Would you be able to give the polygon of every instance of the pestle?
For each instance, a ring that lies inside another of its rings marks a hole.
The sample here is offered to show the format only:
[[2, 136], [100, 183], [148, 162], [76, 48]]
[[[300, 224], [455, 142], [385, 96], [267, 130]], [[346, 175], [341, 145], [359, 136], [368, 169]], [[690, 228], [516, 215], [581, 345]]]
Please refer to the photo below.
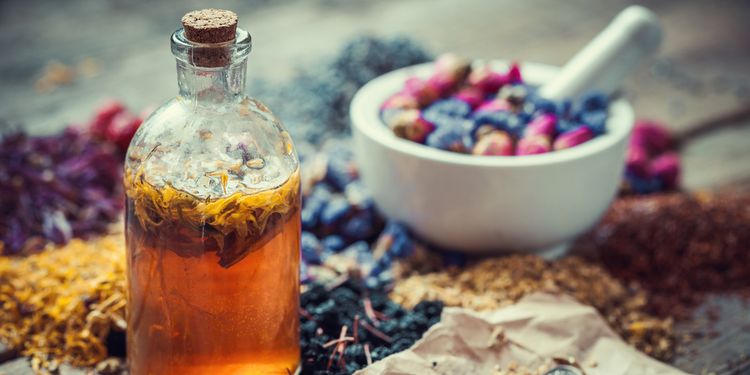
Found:
[[565, 65], [554, 79], [542, 86], [539, 91], [540, 96], [556, 101], [576, 97], [589, 90], [596, 90], [610, 96], [620, 87], [622, 81], [642, 61], [656, 52], [662, 40], [662, 31], [656, 16], [645, 7], [634, 5], [626, 8], [615, 17], [611, 23], [570, 60]]

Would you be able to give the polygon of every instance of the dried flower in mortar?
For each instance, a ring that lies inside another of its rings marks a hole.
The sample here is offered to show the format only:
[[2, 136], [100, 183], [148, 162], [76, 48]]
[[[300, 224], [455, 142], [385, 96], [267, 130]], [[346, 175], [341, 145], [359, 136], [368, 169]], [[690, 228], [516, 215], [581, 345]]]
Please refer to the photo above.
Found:
[[[490, 140], [482, 142], [478, 149], [474, 150], [481, 137], [489, 133], [492, 128], [506, 132], [513, 138], [513, 150], [509, 153], [504, 150], [499, 154], [519, 156], [537, 154], [574, 147], [606, 132], [609, 98], [600, 92], [585, 93], [575, 105], [569, 100], [556, 102], [537, 96], [535, 87], [525, 84], [518, 64], [513, 64], [503, 73], [492, 70], [489, 64], [479, 65], [473, 70], [468, 61], [447, 53], [435, 61], [433, 74], [425, 80], [415, 77], [405, 80], [403, 89], [386, 100], [381, 108], [381, 118], [397, 136], [443, 150], [478, 155], [496, 155], [496, 152], [483, 152]], [[418, 136], [407, 136], [406, 131], [417, 124]], [[421, 116], [417, 119], [415, 103], [422, 109]], [[431, 83], [435, 91], [426, 89]], [[428, 132], [426, 140], [421, 136]]]

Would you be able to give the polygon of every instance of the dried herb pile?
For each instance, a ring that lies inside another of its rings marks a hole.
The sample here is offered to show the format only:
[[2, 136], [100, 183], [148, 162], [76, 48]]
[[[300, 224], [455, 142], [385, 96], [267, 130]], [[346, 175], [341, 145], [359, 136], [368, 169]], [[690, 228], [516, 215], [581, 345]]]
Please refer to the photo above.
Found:
[[142, 121], [117, 102], [108, 102], [99, 108], [89, 124], [83, 127], [69, 127], [59, 134], [47, 136], [33, 136], [20, 132], [0, 135], [0, 254], [5, 255], [33, 252], [42, 249], [48, 242], [63, 244], [74, 238], [88, 238], [93, 235], [105, 233], [109, 224], [119, 220], [123, 206], [122, 165], [125, 150], [133, 134]]
[[646, 313], [647, 296], [643, 291], [627, 287], [609, 274], [605, 268], [577, 257], [569, 257], [553, 262], [547, 262], [534, 255], [513, 255], [504, 257], [487, 259], [463, 268], [450, 268], [444, 271], [413, 275], [397, 283], [391, 294], [392, 299], [408, 308], [424, 300], [440, 300], [447, 306], [457, 306], [480, 310], [489, 310], [513, 304], [524, 296], [537, 291], [554, 291], [569, 294], [582, 303], [593, 306], [598, 309], [612, 327], [617, 332], [630, 344], [656, 358], [669, 361], [674, 352], [674, 338], [671, 319], [662, 319]]
[[722, 194], [706, 193], [679, 193], [623, 198], [616, 201], [599, 226], [586, 238], [582, 240], [582, 247], [594, 247], [594, 258], [602, 262], [613, 275], [624, 280], [638, 283], [648, 289], [652, 295], [649, 306], [657, 315], [687, 317], [691, 307], [699, 301], [702, 292], [723, 292], [750, 286], [750, 193], [727, 192]]
[[367, 288], [363, 284], [347, 278], [346, 281], [329, 287], [319, 283], [311, 284], [308, 289], [301, 297], [301, 330], [302, 374], [349, 374], [391, 354], [408, 349], [431, 326], [439, 321], [442, 310], [442, 302], [422, 301], [414, 306], [412, 310], [407, 310], [390, 300], [384, 290]]
[[[31, 357], [32, 366], [37, 372], [41, 369], [53, 370], [65, 362], [79, 366], [93, 365], [118, 352], [124, 355], [125, 305], [125, 254], [122, 233], [88, 241], [75, 239], [63, 247], [55, 248], [51, 245], [43, 252], [23, 258], [0, 257], [0, 303], [4, 307], [0, 311], [0, 338], [23, 355]], [[119, 335], [122, 341], [112, 340]]]

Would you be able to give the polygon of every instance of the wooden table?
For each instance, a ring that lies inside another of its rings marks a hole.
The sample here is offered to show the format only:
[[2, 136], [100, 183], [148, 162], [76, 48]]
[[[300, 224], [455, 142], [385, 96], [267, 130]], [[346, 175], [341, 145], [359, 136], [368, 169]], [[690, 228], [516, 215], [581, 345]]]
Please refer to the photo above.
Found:
[[[0, 120], [0, 127], [21, 126], [35, 133], [53, 133], [69, 123], [84, 121], [103, 98], [117, 97], [136, 110], [154, 104], [176, 94], [176, 77], [168, 39], [184, 12], [205, 5], [195, 1], [98, 1], [70, 0], [65, 2], [8, 0], [0, 3], [0, 51]], [[408, 34], [437, 52], [452, 51], [469, 57], [512, 58], [561, 65], [601, 29], [628, 3], [624, 1], [538, 0], [452, 1], [448, 0], [370, 1], [323, 0], [274, 2], [259, 0], [241, 2], [216, 1], [211, 6], [232, 8], [240, 14], [241, 25], [253, 34], [254, 50], [249, 61], [249, 75], [280, 82], [288, 78], [300, 65], [313, 64], [332, 54], [352, 35], [370, 31], [381, 35]], [[666, 38], [660, 55], [642, 66], [625, 86], [638, 116], [664, 121], [683, 138], [684, 186], [689, 189], [713, 188], [735, 183], [750, 184], [750, 25], [750, 1], [695, 1], [663, 0], [648, 4], [662, 20]], [[697, 315], [718, 312], [718, 335], [692, 344], [674, 361], [677, 366], [694, 373], [750, 373], [750, 309], [734, 296], [717, 296], [698, 310]], [[89, 56], [102, 67], [98, 77], [77, 79], [70, 85], [42, 94], [34, 90], [34, 83], [50, 60], [73, 66]], [[17, 359], [0, 367], [0, 374], [22, 374], [29, 371], [26, 360]], [[728, 362], [738, 362], [729, 370]]]

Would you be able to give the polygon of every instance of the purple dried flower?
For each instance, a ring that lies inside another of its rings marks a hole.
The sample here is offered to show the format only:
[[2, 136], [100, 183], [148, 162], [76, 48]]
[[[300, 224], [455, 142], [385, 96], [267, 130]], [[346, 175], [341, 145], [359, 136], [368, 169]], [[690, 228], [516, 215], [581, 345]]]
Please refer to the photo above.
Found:
[[29, 136], [21, 132], [7, 135], [0, 141], [0, 239], [3, 243], [3, 254], [16, 254], [41, 248], [47, 240], [61, 245], [74, 237], [85, 237], [106, 231], [108, 224], [118, 220], [123, 207], [122, 174], [122, 158], [119, 150], [113, 143], [93, 139], [86, 133], [74, 128], [68, 128], [59, 134], [48, 136]]

